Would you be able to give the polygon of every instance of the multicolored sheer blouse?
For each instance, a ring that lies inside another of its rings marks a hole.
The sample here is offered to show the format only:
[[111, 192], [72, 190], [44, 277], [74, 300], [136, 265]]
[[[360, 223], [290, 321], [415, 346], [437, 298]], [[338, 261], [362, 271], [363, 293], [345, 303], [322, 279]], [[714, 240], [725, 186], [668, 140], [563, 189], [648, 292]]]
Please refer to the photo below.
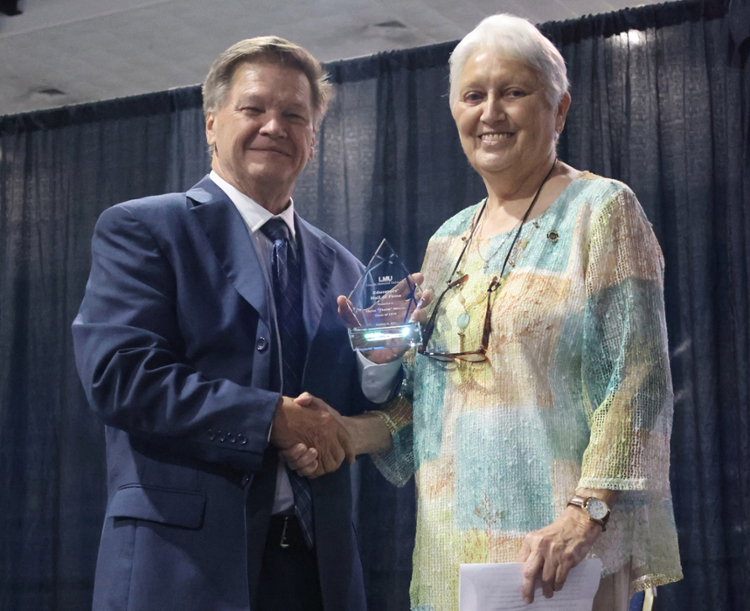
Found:
[[[577, 487], [621, 490], [608, 526], [590, 553], [602, 559], [605, 575], [630, 565], [632, 592], [682, 578], [668, 475], [673, 403], [663, 299], [663, 257], [651, 227], [632, 191], [624, 184], [584, 172], [571, 182], [544, 214], [525, 224], [507, 265], [501, 288], [492, 294], [489, 363], [445, 363], [412, 353], [405, 360], [405, 378], [399, 397], [384, 409], [395, 423], [392, 450], [373, 457], [381, 472], [393, 483], [401, 486], [415, 473], [418, 499], [418, 516], [411, 591], [413, 611], [458, 611], [458, 568], [461, 563], [512, 562], [526, 533], [545, 527], [561, 515]], [[469, 275], [468, 282], [447, 292], [440, 304], [429, 351], [455, 352], [476, 350], [480, 344], [490, 282], [500, 271], [513, 238], [512, 233], [472, 240], [458, 270]], [[426, 283], [439, 296], [452, 272], [479, 208], [479, 203], [450, 218], [430, 240], [422, 269]]]

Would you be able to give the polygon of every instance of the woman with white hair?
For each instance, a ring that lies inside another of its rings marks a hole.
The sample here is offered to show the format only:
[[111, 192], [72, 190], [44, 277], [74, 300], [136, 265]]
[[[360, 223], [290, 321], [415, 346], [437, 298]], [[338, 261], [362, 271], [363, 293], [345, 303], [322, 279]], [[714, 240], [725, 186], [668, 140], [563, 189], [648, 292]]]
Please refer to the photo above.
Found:
[[625, 610], [631, 593], [682, 578], [668, 476], [673, 405], [663, 301], [663, 257], [651, 228], [633, 192], [624, 184], [575, 169], [557, 159], [556, 146], [571, 102], [564, 61], [557, 49], [528, 21], [508, 15], [488, 17], [459, 43], [450, 59], [450, 104], [465, 154], [486, 185], [487, 198], [449, 219], [430, 240], [423, 265], [424, 285], [435, 290], [419, 351], [404, 358], [404, 380], [398, 397], [377, 414], [345, 419], [359, 453], [368, 452], [389, 481], [401, 485], [416, 473], [418, 515], [411, 590], [412, 610], [456, 611], [459, 563], [524, 561], [523, 598], [531, 603], [537, 578], [546, 597], [563, 588], [569, 570], [587, 556], [602, 559], [603, 574], [594, 610]]

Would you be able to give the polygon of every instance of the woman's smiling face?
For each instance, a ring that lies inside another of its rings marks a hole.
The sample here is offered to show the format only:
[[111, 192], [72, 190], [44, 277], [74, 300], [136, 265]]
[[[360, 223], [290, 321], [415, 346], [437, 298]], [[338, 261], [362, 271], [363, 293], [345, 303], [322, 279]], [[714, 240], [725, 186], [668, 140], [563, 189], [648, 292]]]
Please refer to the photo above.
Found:
[[537, 72], [523, 61], [500, 56], [488, 50], [480, 50], [468, 60], [460, 76], [457, 100], [452, 110], [464, 151], [473, 167], [485, 180], [509, 171], [523, 176], [547, 161], [554, 150], [556, 137], [562, 130], [570, 99], [567, 93], [556, 107], [551, 104]]

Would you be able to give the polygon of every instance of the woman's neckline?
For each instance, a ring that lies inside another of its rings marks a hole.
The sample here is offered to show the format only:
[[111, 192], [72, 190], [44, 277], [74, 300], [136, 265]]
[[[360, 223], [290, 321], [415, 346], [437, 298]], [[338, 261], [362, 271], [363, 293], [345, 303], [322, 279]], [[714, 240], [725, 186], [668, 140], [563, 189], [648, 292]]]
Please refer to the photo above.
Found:
[[[559, 206], [565, 194], [572, 186], [572, 185], [591, 173], [586, 170], [582, 170], [577, 173], [555, 198], [551, 204], [539, 215], [528, 219], [525, 224], [540, 222], [547, 214], [551, 210]], [[505, 231], [496, 233], [485, 237], [481, 236], [476, 231], [472, 239], [484, 242], [490, 241], [496, 238], [506, 236], [510, 233], [517, 231], [518, 227], [517, 225]], [[472, 222], [487, 200], [487, 196], [477, 204], [478, 208], [472, 216]], [[471, 222], [466, 231], [471, 232]]]

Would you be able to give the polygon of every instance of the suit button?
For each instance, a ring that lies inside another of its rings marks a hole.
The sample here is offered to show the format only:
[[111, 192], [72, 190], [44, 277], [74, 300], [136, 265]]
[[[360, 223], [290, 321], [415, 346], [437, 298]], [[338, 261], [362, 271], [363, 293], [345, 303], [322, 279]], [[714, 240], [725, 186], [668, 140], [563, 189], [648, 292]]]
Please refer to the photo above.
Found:
[[248, 439], [243, 435], [239, 434], [237, 438], [238, 442], [242, 445], [246, 445], [248, 443]]
[[269, 344], [267, 339], [266, 338], [261, 336], [257, 339], [256, 344], [256, 348], [259, 352], [263, 352], [267, 349]]
[[243, 487], [247, 486], [250, 481], [250, 477], [247, 475], [243, 475], [241, 482], [241, 486]]
[[236, 443], [237, 439], [237, 437], [233, 434], [229, 433], [231, 434], [228, 434], [228, 441], [233, 444]]
[[214, 440], [216, 436], [216, 433], [211, 429], [210, 428], [207, 432], [208, 436], [210, 440]]

